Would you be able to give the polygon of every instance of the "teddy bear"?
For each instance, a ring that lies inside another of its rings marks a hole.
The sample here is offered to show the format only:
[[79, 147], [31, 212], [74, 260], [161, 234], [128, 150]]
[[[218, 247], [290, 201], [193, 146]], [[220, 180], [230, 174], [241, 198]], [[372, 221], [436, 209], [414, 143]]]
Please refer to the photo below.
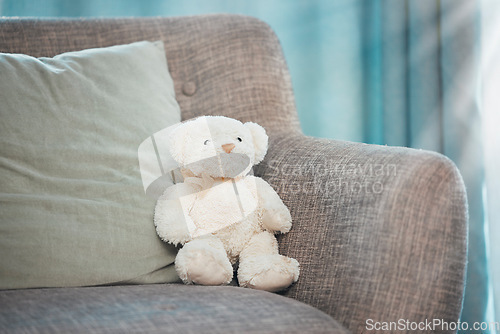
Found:
[[251, 175], [252, 167], [262, 161], [268, 149], [268, 137], [264, 128], [253, 122], [243, 123], [235, 119], [222, 116], [202, 116], [179, 124], [170, 132], [168, 146], [171, 156], [176, 163], [184, 180], [167, 188], [157, 201], [154, 214], [154, 221], [158, 235], [163, 241], [176, 245], [181, 245], [175, 260], [176, 272], [185, 284], [218, 285], [229, 284], [233, 278], [234, 268], [237, 268], [237, 278], [239, 286], [270, 291], [283, 290], [299, 279], [299, 263], [294, 259], [279, 254], [275, 234], [288, 232], [293, 224], [290, 212], [274, 189], [264, 179]]

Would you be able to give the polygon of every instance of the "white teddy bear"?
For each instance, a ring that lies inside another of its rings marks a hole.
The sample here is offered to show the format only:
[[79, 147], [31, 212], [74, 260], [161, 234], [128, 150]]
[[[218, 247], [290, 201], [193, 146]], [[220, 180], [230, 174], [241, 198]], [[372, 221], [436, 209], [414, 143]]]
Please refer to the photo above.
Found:
[[240, 286], [270, 291], [280, 291], [298, 280], [300, 266], [296, 260], [279, 254], [275, 233], [287, 233], [291, 227], [291, 214], [272, 187], [261, 178], [249, 175], [252, 166], [262, 161], [267, 151], [268, 138], [264, 129], [260, 125], [250, 122], [244, 124], [237, 120], [221, 116], [203, 116], [180, 124], [172, 132], [169, 138], [169, 149], [172, 157], [178, 164], [185, 181], [169, 187], [158, 200], [155, 210], [154, 220], [159, 237], [166, 242], [184, 245], [179, 251], [175, 261], [176, 271], [185, 284], [221, 285], [230, 283], [233, 277], [233, 265], [239, 262], [237, 277]]

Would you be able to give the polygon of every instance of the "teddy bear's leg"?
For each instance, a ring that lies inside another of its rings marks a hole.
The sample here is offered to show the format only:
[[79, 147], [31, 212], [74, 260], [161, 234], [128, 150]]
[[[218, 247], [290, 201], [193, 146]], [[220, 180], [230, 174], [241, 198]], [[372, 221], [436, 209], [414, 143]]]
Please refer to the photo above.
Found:
[[269, 291], [278, 291], [284, 289], [293, 283], [297, 281], [299, 274], [299, 263], [294, 259], [278, 254], [278, 245], [275, 236], [269, 232], [262, 232], [252, 237], [252, 238], [240, 254], [239, 260], [238, 279], [240, 286]]
[[178, 252], [175, 262], [176, 271], [184, 283], [189, 284], [218, 285], [229, 284], [233, 276], [233, 269], [223, 245], [220, 239], [212, 236], [208, 236], [189, 241]]

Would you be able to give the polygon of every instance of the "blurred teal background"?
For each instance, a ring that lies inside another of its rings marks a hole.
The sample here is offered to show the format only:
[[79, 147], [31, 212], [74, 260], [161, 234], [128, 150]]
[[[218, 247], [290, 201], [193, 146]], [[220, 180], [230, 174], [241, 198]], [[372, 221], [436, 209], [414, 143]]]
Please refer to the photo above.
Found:
[[308, 135], [370, 143], [413, 147], [441, 152], [454, 160], [463, 175], [468, 191], [470, 223], [468, 276], [462, 320], [471, 324], [476, 321], [500, 321], [500, 265], [500, 247], [496, 241], [500, 236], [500, 162], [500, 137], [497, 130], [500, 125], [500, 101], [496, 93], [500, 88], [500, 70], [496, 59], [500, 59], [499, 37], [500, 1], [494, 0], [215, 0], [208, 1], [196, 0], [121, 0], [0, 0], [0, 15], [13, 16], [113, 17], [120, 16], [174, 16], [226, 12], [255, 16], [269, 23], [281, 41], [291, 74], [300, 118], [304, 132]]

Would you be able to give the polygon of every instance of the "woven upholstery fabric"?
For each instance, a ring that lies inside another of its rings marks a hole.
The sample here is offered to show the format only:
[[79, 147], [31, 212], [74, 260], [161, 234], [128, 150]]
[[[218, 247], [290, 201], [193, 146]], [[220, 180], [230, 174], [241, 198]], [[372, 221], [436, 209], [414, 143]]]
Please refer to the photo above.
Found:
[[0, 291], [0, 332], [5, 333], [155, 333], [316, 333], [349, 333], [326, 314], [312, 307], [289, 298], [260, 291], [235, 287], [207, 287], [173, 284], [168, 285], [117, 286], [111, 287], [70, 288]]
[[128, 43], [145, 40], [155, 41], [160, 39], [164, 42], [170, 72], [175, 84], [176, 97], [181, 108], [183, 120], [202, 115], [223, 115], [246, 121], [256, 120], [270, 132], [298, 132], [300, 128], [295, 108], [291, 82], [279, 42], [276, 36], [268, 25], [254, 18], [235, 15], [208, 15], [195, 17], [153, 18], [88, 19], [53, 20], [25, 19], [8, 19], [0, 20], [0, 52], [22, 53], [37, 57], [46, 56], [50, 57], [63, 52]]
[[467, 219], [465, 189], [459, 171], [449, 159], [436, 153], [416, 150], [309, 138], [301, 136], [273, 138], [268, 156], [257, 168], [256, 174], [264, 177], [278, 192], [291, 211], [294, 222], [292, 230], [280, 239], [281, 252], [297, 259], [301, 265], [301, 278], [285, 295], [292, 297], [323, 310], [353, 332], [365, 332], [366, 320], [383, 321], [397, 321], [401, 319], [420, 322], [439, 318], [449, 322], [459, 320], [465, 276], [467, 237]]

